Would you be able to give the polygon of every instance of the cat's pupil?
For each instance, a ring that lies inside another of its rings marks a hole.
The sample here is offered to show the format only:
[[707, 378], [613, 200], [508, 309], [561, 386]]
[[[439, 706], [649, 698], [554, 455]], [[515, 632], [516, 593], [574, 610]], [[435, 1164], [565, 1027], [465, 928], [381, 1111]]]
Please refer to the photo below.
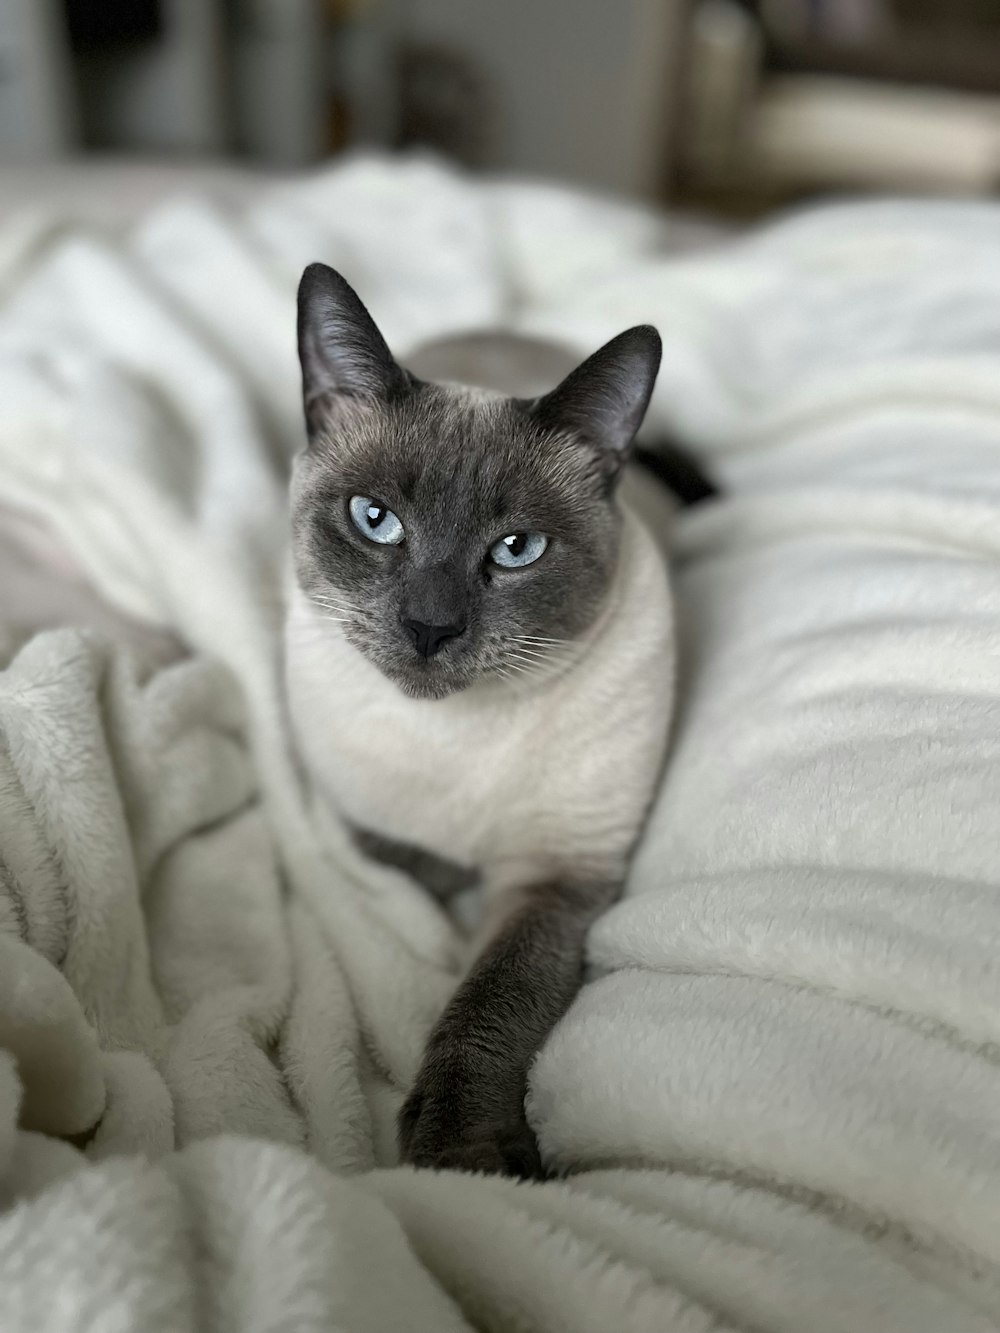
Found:
[[369, 526], [374, 529], [380, 525], [384, 518], [386, 512], [381, 506], [371, 505], [366, 509], [366, 516]]
[[527, 539], [526, 534], [514, 534], [504, 538], [504, 544], [511, 553], [516, 557], [522, 553], [526, 545]]

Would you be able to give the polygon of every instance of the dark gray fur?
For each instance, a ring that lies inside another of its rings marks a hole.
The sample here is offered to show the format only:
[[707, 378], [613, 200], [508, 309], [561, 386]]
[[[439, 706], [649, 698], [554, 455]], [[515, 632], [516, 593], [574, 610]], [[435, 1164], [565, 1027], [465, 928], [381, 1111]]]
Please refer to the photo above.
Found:
[[[345, 631], [350, 641], [409, 695], [440, 698], [508, 665], [516, 634], [573, 639], [592, 623], [616, 566], [621, 524], [610, 494], [650, 395], [660, 355], [656, 331], [643, 326], [618, 336], [547, 396], [533, 401], [484, 396], [416, 380], [394, 362], [380, 334], [347, 284], [330, 270], [314, 264], [304, 274], [300, 298], [300, 343], [310, 447], [300, 462], [293, 515], [297, 574], [305, 592], [335, 594], [352, 608]], [[353, 495], [373, 497], [403, 519], [407, 538], [402, 546], [377, 546], [357, 533], [346, 508]], [[537, 564], [514, 571], [489, 563], [488, 548], [507, 533], [542, 531], [551, 543]], [[437, 625], [462, 624], [466, 629], [429, 660], [419, 657], [401, 625], [406, 617]]]
[[[344, 279], [323, 265], [311, 265], [304, 273], [299, 295], [299, 344], [309, 445], [298, 465], [293, 506], [294, 548], [297, 576], [305, 593], [347, 606], [345, 633], [352, 644], [408, 695], [438, 699], [506, 669], [517, 634], [572, 640], [593, 624], [619, 559], [620, 520], [613, 493], [651, 395], [661, 353], [658, 335], [648, 325], [629, 330], [608, 343], [546, 394], [530, 399], [484, 395], [420, 380], [397, 364], [365, 308]], [[403, 1159], [416, 1164], [538, 1175], [542, 1164], [523, 1109], [529, 1063], [582, 984], [584, 937], [594, 917], [616, 897], [618, 884], [531, 884], [469, 974], [432, 1034], [418, 1078], [399, 1119]], [[457, 891], [446, 861], [384, 839], [375, 829], [356, 834], [365, 850], [416, 875], [439, 894]], [[395, 512], [405, 525], [405, 541], [399, 546], [374, 545], [353, 527], [347, 503], [353, 495], [368, 496]], [[513, 571], [490, 564], [488, 550], [500, 537], [518, 532], [544, 532], [550, 543], [537, 563]], [[435, 625], [463, 625], [465, 630], [429, 659], [420, 657], [402, 625], [407, 617]]]
[[477, 886], [481, 876], [476, 869], [464, 866], [414, 845], [387, 838], [370, 830], [355, 827], [352, 831], [357, 846], [369, 857], [408, 874], [439, 901], [446, 902], [458, 894]]
[[417, 1079], [399, 1117], [400, 1145], [403, 1159], [416, 1165], [541, 1178], [545, 1175], [535, 1137], [527, 1123], [524, 1108], [528, 1070], [541, 1045], [572, 1002], [583, 983], [585, 938], [592, 923], [618, 896], [619, 885], [576, 885], [555, 882], [533, 886], [477, 961], [432, 1032]]

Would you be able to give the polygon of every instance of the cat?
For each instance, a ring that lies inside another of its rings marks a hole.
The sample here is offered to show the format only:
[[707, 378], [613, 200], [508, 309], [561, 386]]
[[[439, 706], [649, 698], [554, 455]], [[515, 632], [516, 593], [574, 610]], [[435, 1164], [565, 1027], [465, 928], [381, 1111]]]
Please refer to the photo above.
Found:
[[[318, 790], [347, 820], [364, 852], [409, 871], [442, 901], [477, 885], [484, 908], [468, 971], [432, 1034], [399, 1119], [400, 1159], [411, 1164], [539, 1177], [545, 1172], [525, 1111], [528, 1072], [535, 1055], [582, 985], [587, 930], [618, 896], [663, 763], [672, 708], [675, 654], [672, 603], [662, 536], [672, 509], [655, 483], [642, 486], [626, 465], [658, 372], [662, 344], [652, 326], [629, 328], [543, 391], [523, 395], [426, 379], [398, 364], [360, 298], [335, 270], [313, 263], [300, 283], [298, 329], [307, 441], [294, 466], [291, 494], [294, 579], [286, 629], [286, 672], [291, 720], [303, 761]], [[560, 360], [528, 344], [528, 382]], [[423, 372], [462, 360], [445, 343], [424, 356]]]

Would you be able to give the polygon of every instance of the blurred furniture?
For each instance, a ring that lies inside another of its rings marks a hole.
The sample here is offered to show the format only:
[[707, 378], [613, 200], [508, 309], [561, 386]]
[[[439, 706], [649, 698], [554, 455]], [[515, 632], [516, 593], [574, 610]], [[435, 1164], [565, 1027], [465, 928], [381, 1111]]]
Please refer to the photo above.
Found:
[[852, 5], [803, 4], [798, 0], [704, 0], [694, 9], [688, 34], [684, 132], [677, 173], [688, 188], [701, 195], [773, 201], [773, 196], [834, 188], [870, 188], [971, 193], [994, 192], [1000, 182], [1000, 13], [988, 6], [931, 4], [929, 0], [855, 0]]
[[95, 5], [92, 0], [64, 0], [83, 138], [88, 145], [104, 148], [177, 152], [222, 152], [228, 143], [223, 14], [215, 0], [159, 0], [130, 7]]
[[682, 41], [690, 0], [506, 0], [501, 4], [473, 4], [466, 0], [0, 0], [0, 160], [47, 160], [74, 149], [180, 156], [238, 154], [271, 166], [301, 167], [346, 144], [432, 148], [470, 166], [563, 178], [602, 190], [659, 196], [673, 150]]
[[315, 0], [231, 0], [228, 6], [232, 61], [234, 138], [239, 149], [260, 160], [291, 167], [319, 159], [328, 147], [325, 117], [326, 73], [323, 6]]
[[317, 161], [345, 142], [394, 142], [399, 129], [388, 72], [396, 72], [384, 20], [394, 0], [113, 0], [0, 0], [0, 162], [47, 161], [78, 149], [173, 156], [240, 154], [272, 166], [293, 167]]
[[75, 110], [71, 81], [69, 52], [65, 42], [59, 5], [52, 0], [0, 0], [0, 160], [26, 161], [63, 155], [76, 145]]
[[406, 65], [402, 127], [403, 140], [434, 142], [477, 165], [573, 180], [591, 187], [642, 195], [659, 195], [672, 148], [678, 63], [689, 0], [511, 0], [489, 4], [459, 0], [412, 0], [397, 5], [397, 24]]

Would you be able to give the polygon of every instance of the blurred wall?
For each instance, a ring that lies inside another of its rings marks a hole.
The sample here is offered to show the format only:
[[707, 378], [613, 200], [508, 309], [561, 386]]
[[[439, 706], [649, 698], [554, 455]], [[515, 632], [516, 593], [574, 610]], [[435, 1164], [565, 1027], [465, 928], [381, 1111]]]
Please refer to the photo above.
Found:
[[468, 62], [472, 75], [481, 81], [487, 116], [483, 153], [485, 165], [576, 180], [593, 186], [639, 194], [657, 194], [667, 174], [667, 154], [673, 127], [675, 69], [686, 0], [504, 0], [500, 3], [471, 3], [467, 0], [396, 0], [396, 18], [411, 41], [447, 49]]

